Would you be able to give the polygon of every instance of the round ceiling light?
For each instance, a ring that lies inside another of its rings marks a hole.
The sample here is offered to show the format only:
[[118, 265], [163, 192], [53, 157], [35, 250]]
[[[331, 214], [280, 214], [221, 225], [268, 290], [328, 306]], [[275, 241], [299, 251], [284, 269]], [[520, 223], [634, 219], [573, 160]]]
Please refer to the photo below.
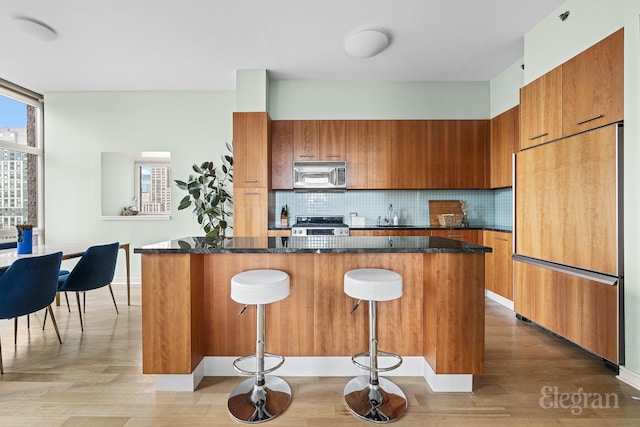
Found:
[[55, 41], [57, 38], [57, 32], [47, 25], [41, 22], [31, 18], [25, 17], [18, 17], [14, 19], [14, 21], [20, 30], [21, 30], [26, 34], [35, 39], [41, 41]]
[[345, 50], [350, 56], [358, 58], [365, 58], [372, 57], [380, 53], [388, 46], [389, 42], [387, 35], [379, 31], [371, 30], [366, 30], [349, 35], [345, 42]]

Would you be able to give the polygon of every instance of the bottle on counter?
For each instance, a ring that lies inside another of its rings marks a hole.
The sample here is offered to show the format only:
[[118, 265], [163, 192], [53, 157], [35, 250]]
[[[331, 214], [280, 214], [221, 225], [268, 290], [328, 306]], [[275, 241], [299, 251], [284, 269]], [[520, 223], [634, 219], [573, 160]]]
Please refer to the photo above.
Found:
[[397, 226], [398, 224], [399, 226], [399, 219], [396, 213], [393, 219], [393, 225]]

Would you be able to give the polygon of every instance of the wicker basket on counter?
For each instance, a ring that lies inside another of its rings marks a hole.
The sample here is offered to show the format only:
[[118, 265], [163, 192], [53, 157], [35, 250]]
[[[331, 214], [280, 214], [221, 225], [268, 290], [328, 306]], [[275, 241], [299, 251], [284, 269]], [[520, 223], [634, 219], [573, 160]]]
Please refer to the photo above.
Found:
[[461, 225], [464, 216], [460, 214], [439, 214], [438, 217], [439, 222], [442, 227], [453, 228], [458, 227]]

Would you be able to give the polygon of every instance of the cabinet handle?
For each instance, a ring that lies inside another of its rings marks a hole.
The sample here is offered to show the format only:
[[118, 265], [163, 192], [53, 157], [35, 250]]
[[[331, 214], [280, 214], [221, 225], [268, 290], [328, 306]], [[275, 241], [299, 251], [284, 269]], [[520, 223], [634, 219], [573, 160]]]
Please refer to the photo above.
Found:
[[503, 238], [494, 237], [493, 240], [502, 241], [506, 241], [504, 242], [508, 241], [507, 239]]
[[460, 238], [465, 236], [462, 235], [458, 235], [450, 234], [446, 236], [449, 237], [458, 237]]
[[244, 192], [245, 195], [258, 195], [261, 193], [257, 192]]
[[324, 157], [326, 157], [337, 158], [342, 156], [339, 154], [329, 154]]
[[242, 182], [249, 183], [254, 183], [259, 181], [255, 179], [253, 180], [245, 180]]
[[536, 139], [543, 137], [548, 135], [548, 132], [547, 132], [531, 137], [528, 138], [530, 141]]
[[598, 119], [604, 117], [603, 113], [598, 115], [576, 122], [575, 124], [578, 125], [583, 124], [590, 121]]
[[315, 157], [315, 155], [301, 154], [303, 155], [299, 155], [299, 157], [304, 158]]

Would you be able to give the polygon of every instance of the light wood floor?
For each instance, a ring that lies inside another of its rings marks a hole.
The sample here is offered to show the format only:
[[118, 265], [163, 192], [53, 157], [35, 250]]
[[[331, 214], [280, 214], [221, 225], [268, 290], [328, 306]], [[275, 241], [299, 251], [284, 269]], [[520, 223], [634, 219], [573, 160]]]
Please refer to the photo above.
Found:
[[[72, 299], [72, 314], [68, 313], [65, 306], [54, 308], [64, 344], [59, 345], [50, 323], [42, 330], [43, 311], [31, 316], [31, 329], [26, 328], [26, 318], [20, 318], [18, 345], [13, 345], [13, 322], [0, 321], [0, 332], [5, 371], [0, 381], [0, 425], [16, 427], [29, 426], [128, 426], [214, 426], [241, 425], [232, 421], [226, 410], [227, 396], [241, 378], [205, 378], [195, 392], [155, 392], [153, 377], [141, 375], [141, 312], [139, 286], [132, 286], [132, 306], [127, 306], [124, 286], [114, 285], [121, 314], [116, 315], [106, 288], [88, 293], [85, 330], [82, 334]], [[390, 377], [405, 391], [409, 400], [408, 414], [392, 425], [405, 426], [529, 426], [552, 425], [587, 426], [640, 426], [640, 401], [631, 398], [640, 395], [639, 391], [619, 381], [601, 362], [531, 325], [516, 320], [512, 312], [487, 299], [486, 332], [486, 374], [475, 378], [473, 393], [432, 393], [422, 378]], [[354, 418], [343, 405], [342, 390], [348, 378], [297, 378], [286, 378], [293, 388], [293, 401], [284, 414], [265, 424], [275, 426], [354, 426], [374, 425]], [[576, 402], [573, 415], [569, 399], [562, 405], [563, 394]], [[591, 394], [585, 408], [585, 392]], [[601, 396], [600, 403], [592, 396]]]

